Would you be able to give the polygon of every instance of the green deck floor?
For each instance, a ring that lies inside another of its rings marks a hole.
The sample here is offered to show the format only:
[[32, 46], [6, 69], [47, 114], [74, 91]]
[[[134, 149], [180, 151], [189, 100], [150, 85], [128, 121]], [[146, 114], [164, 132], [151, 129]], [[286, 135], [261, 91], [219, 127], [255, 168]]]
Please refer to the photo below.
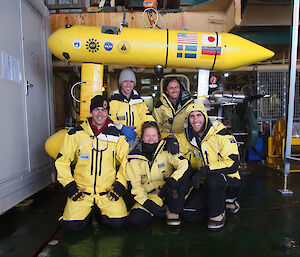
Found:
[[[227, 215], [225, 228], [218, 232], [208, 231], [204, 223], [190, 223], [184, 222], [179, 229], [170, 229], [163, 221], [156, 219], [147, 227], [142, 229], [132, 228], [125, 228], [118, 230], [114, 230], [101, 224], [94, 222], [82, 232], [70, 233], [63, 233], [60, 229], [37, 256], [42, 257], [48, 256], [63, 257], [71, 256], [80, 257], [100, 256], [105, 257], [151, 257], [170, 256], [174, 257], [213, 256], [232, 256], [247, 257], [270, 256], [274, 257], [281, 256], [300, 256], [300, 204], [300, 173], [293, 173], [289, 175], [289, 189], [295, 193], [291, 196], [283, 196], [276, 190], [282, 188], [283, 177], [280, 173], [252, 162], [248, 168], [246, 176], [246, 184], [240, 198], [240, 202], [242, 207], [239, 213], [235, 215]], [[39, 248], [56, 229], [56, 219], [60, 215], [64, 200], [64, 196], [60, 189], [45, 189], [37, 195], [35, 203], [28, 210], [18, 211], [15, 208], [0, 218], [1, 231], [0, 244], [0, 256], [8, 257], [13, 256], [20, 257], [33, 256]], [[7, 222], [12, 222], [10, 227]]]

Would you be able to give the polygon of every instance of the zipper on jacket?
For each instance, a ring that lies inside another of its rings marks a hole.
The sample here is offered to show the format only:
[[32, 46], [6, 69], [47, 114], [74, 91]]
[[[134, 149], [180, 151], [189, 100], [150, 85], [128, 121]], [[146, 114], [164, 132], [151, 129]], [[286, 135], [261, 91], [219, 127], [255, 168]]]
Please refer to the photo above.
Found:
[[98, 157], [98, 138], [96, 138], [96, 143], [97, 141], [96, 148], [96, 160], [95, 171], [94, 186], [94, 194], [96, 194], [96, 185], [97, 171], [97, 167], [98, 161], [97, 163]]
[[128, 109], [129, 117], [129, 126], [133, 126], [131, 124], [131, 109], [130, 104]]
[[101, 174], [102, 164], [103, 150], [103, 146], [101, 145], [100, 151], [101, 149], [100, 154], [100, 158], [99, 169], [98, 176], [102, 175]]
[[206, 147], [203, 147], [205, 152], [206, 162], [207, 166], [208, 164], [209, 166], [208, 155]]
[[94, 149], [93, 144], [92, 142], [92, 146], [91, 159], [91, 175], [93, 175], [93, 169], [94, 155]]
[[175, 116], [175, 113], [176, 111], [173, 106], [170, 100], [166, 97], [165, 98], [166, 102], [170, 109], [171, 109], [172, 113], [172, 118], [173, 120], [171, 125], [170, 123], [170, 129], [169, 133], [172, 133], [172, 127]]
[[162, 144], [156, 152], [157, 153], [153, 156], [152, 161], [148, 161], [149, 167], [150, 169], [150, 173], [151, 171], [152, 166], [154, 162], [154, 161], [156, 158], [161, 149], [165, 144], [166, 143]]
[[113, 165], [114, 169], [116, 169], [115, 166], [115, 156], [114, 147], [112, 147], [113, 159]]
[[126, 113], [126, 126], [128, 126], [128, 114], [127, 109], [125, 115]]
[[132, 109], [132, 125], [130, 126], [134, 126], [134, 112], [132, 107], [131, 111]]
[[219, 149], [215, 149], [215, 151], [217, 152], [218, 158], [218, 162], [219, 160], [219, 156], [222, 160], [222, 157], [219, 151], [217, 150]]
[[148, 161], [149, 171], [151, 174], [151, 169], [153, 162], [152, 161]]

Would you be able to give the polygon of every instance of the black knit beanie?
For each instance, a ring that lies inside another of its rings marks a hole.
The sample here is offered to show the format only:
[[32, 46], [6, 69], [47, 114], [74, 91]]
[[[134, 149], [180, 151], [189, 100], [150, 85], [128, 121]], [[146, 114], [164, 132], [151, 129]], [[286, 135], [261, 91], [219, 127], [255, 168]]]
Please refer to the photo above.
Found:
[[97, 95], [91, 99], [90, 108], [90, 112], [92, 112], [94, 108], [101, 107], [102, 107], [108, 111], [109, 113], [109, 103], [106, 97], [99, 95]]

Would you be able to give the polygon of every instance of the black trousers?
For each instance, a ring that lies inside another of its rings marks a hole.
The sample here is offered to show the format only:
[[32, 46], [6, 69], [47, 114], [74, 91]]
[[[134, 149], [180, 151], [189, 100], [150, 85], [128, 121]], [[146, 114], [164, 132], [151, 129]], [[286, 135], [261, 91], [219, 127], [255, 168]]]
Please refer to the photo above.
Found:
[[120, 228], [126, 225], [126, 217], [122, 218], [110, 218], [106, 216], [101, 214], [98, 207], [97, 206], [93, 206], [91, 211], [87, 217], [83, 220], [74, 220], [69, 221], [61, 220], [60, 223], [63, 230], [66, 231], [72, 232], [79, 231], [85, 228], [91, 223], [92, 217], [93, 215], [100, 223], [102, 220], [102, 223], [110, 226], [114, 228]]
[[152, 215], [148, 212], [143, 209], [132, 209], [129, 214], [127, 218], [127, 223], [134, 226], [143, 227], [147, 225], [149, 225], [148, 224], [152, 218]]
[[[191, 182], [190, 173], [187, 172], [180, 182], [180, 183], [179, 187], [175, 190], [170, 189], [162, 196], [161, 196], [164, 200], [164, 202], [168, 207], [171, 213], [181, 214], [183, 208], [185, 203], [185, 196], [187, 195], [191, 188]], [[142, 227], [147, 225], [150, 221], [152, 219], [152, 215], [148, 212], [142, 209], [132, 209], [129, 214], [127, 218], [127, 220], [128, 224], [129, 224]]]
[[191, 183], [191, 177], [187, 173], [186, 171], [185, 177], [181, 179], [179, 187], [175, 190], [171, 190], [165, 194], [164, 202], [166, 203], [171, 213], [181, 214], [179, 213], [181, 213], [185, 203], [185, 198], [186, 196], [189, 192], [192, 186]]
[[184, 206], [182, 214], [183, 219], [190, 221], [198, 221], [204, 219], [208, 217], [213, 217], [217, 216], [221, 214], [225, 211], [225, 207], [226, 201], [231, 202], [237, 198], [242, 188], [242, 183], [240, 179], [235, 178], [231, 178], [223, 174], [219, 173], [215, 173], [207, 176], [202, 187], [199, 190], [193, 189], [189, 195]]

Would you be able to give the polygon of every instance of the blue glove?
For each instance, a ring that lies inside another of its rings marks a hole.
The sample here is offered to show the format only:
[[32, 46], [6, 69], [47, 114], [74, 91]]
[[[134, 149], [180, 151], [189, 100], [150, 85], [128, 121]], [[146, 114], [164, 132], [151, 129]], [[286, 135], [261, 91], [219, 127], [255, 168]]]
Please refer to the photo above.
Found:
[[121, 131], [125, 136], [128, 142], [135, 139], [135, 138], [137, 134], [137, 133], [133, 130], [137, 128], [135, 127], [127, 126], [123, 125], [121, 129]]

